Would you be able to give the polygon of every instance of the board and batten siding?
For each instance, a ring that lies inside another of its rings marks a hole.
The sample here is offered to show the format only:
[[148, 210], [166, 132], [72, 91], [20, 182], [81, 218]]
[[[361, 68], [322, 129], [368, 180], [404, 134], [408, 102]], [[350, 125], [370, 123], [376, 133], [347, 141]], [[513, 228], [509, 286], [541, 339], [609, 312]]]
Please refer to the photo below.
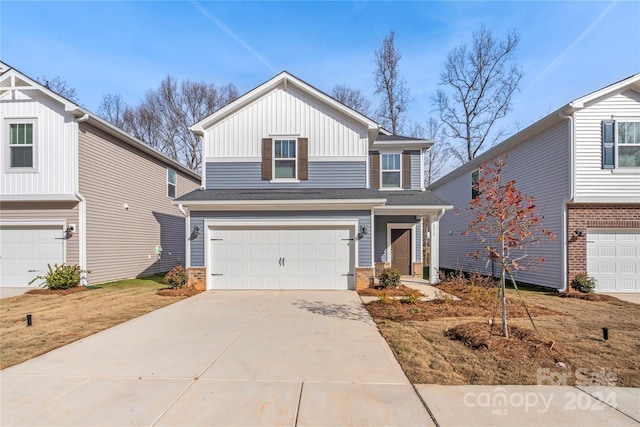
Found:
[[417, 220], [415, 216], [407, 215], [396, 216], [386, 215], [376, 215], [375, 217], [374, 262], [388, 262], [389, 258], [387, 252], [388, 246], [387, 237], [387, 225], [390, 223], [398, 223], [402, 224], [415, 225], [415, 232], [416, 236], [412, 236], [415, 244], [415, 257], [416, 259], [411, 262], [422, 262], [422, 231], [419, 220]]
[[345, 162], [308, 162], [308, 179], [295, 183], [279, 183], [262, 180], [261, 171], [261, 162], [208, 162], [206, 166], [206, 189], [246, 189], [269, 188], [365, 188], [366, 165], [363, 159], [362, 163], [353, 161]]
[[261, 156], [261, 138], [273, 136], [299, 136], [308, 138], [308, 154], [310, 163], [316, 157], [361, 157], [364, 163], [368, 150], [368, 131], [366, 125], [355, 122], [327, 105], [323, 104], [290, 85], [286, 89], [281, 86], [205, 130], [203, 145], [203, 158], [252, 158], [258, 160]]
[[[513, 179], [518, 190], [535, 198], [536, 211], [542, 216], [541, 224], [556, 235], [556, 239], [541, 238], [540, 245], [528, 247], [528, 253], [531, 257], [544, 258], [545, 262], [536, 266], [532, 271], [517, 271], [514, 276], [518, 281], [560, 289], [563, 283], [563, 253], [562, 242], [563, 206], [569, 195], [569, 134], [567, 122], [562, 122], [509, 150], [503, 177], [504, 182]], [[467, 208], [471, 197], [471, 170], [441, 185], [430, 187], [434, 193], [454, 205], [454, 209], [446, 213], [440, 221], [440, 267], [453, 270], [491, 274], [491, 264], [487, 265], [486, 258], [474, 262], [469, 254], [488, 245], [480, 242], [472, 242], [473, 236], [462, 236], [471, 217]], [[496, 265], [496, 275], [500, 267]]]
[[[80, 125], [79, 142], [80, 170], [80, 190], [87, 202], [87, 268], [92, 271], [88, 278], [91, 283], [100, 283], [113, 280], [142, 276], [167, 271], [177, 265], [185, 263], [185, 218], [167, 195], [167, 170], [170, 166], [105, 133], [86, 123]], [[198, 188], [200, 183], [176, 170], [178, 178], [176, 193], [178, 197]], [[163, 250], [161, 258], [157, 258], [155, 252], [156, 245], [161, 246]]]
[[[26, 226], [30, 223], [46, 223], [49, 221], [64, 221], [67, 226], [73, 224], [79, 228], [79, 204], [76, 202], [61, 202], [57, 201], [41, 202], [16, 202], [2, 202], [0, 209], [0, 225], [5, 224], [22, 224]], [[76, 233], [71, 234], [68, 239], [63, 239], [66, 257], [65, 263], [70, 264], [79, 264], [79, 234], [80, 230], [76, 229]], [[41, 272], [33, 274], [40, 274]]]
[[[34, 90], [29, 90], [28, 95], [16, 89], [14, 100], [8, 95], [0, 99], [0, 124], [2, 128], [0, 134], [2, 149], [0, 149], [0, 167], [2, 171], [2, 179], [0, 179], [0, 196], [68, 196], [69, 200], [73, 198], [76, 172], [76, 145], [77, 125], [72, 114], [64, 111], [64, 106]], [[34, 172], [12, 172], [9, 168], [8, 149], [9, 125], [13, 119], [33, 119], [35, 123], [34, 150]]]
[[617, 122], [632, 121], [640, 121], [640, 93], [633, 91], [625, 91], [594, 103], [575, 113], [576, 158], [575, 165], [575, 202], [640, 202], [640, 168], [602, 169], [602, 152], [601, 121], [613, 119]]
[[[237, 219], [281, 219], [285, 220], [289, 218], [296, 219], [344, 220], [357, 219], [358, 223], [358, 229], [364, 226], [367, 230], [371, 230], [371, 211], [292, 211], [288, 212], [276, 211], [250, 212], [252, 211], [192, 211], [190, 213], [190, 224], [192, 228], [198, 226], [200, 230], [204, 230], [204, 222], [208, 219], [220, 219], [224, 218]], [[198, 237], [191, 237], [189, 241], [191, 245], [191, 267], [202, 267], [206, 265], [205, 261], [204, 246], [204, 238], [206, 234], [201, 232]], [[371, 241], [370, 232], [361, 237], [357, 242], [358, 248], [358, 258], [356, 267], [371, 267]]]

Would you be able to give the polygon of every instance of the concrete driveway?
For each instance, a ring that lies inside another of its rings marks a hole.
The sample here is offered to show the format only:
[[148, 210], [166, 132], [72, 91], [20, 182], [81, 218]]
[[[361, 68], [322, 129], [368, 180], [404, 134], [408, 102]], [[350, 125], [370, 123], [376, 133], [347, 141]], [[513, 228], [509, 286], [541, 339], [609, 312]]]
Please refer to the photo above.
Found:
[[230, 426], [267, 425], [403, 425], [435, 425], [355, 293], [346, 291], [210, 291], [169, 306], [0, 372], [2, 425], [163, 426], [223, 425]]

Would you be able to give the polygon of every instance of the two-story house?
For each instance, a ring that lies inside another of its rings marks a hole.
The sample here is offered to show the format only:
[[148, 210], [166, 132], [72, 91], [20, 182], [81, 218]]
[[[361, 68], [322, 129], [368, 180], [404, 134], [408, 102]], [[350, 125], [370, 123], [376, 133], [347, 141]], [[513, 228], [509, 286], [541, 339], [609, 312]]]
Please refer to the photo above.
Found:
[[287, 72], [283, 72], [192, 126], [192, 131], [202, 138], [203, 159], [202, 188], [177, 199], [175, 203], [188, 210], [187, 264], [191, 284], [204, 289], [355, 289], [372, 285], [375, 273], [387, 266], [394, 266], [404, 275], [422, 276], [422, 224], [430, 232], [430, 277], [437, 282], [438, 258], [438, 220], [451, 206], [424, 188], [423, 154], [434, 142], [391, 135], [376, 123]]
[[47, 264], [76, 264], [92, 272], [82, 280], [97, 283], [163, 272], [184, 262], [185, 215], [172, 203], [173, 199], [200, 187], [200, 176], [168, 158], [73, 102], [62, 97], [10, 66], [0, 62], [0, 286], [13, 287], [27, 286], [31, 280], [47, 271]]
[[474, 172], [486, 161], [508, 153], [504, 179], [516, 181], [517, 188], [536, 199], [536, 209], [543, 215], [542, 224], [558, 237], [553, 241], [542, 239], [539, 245], [529, 249], [529, 255], [546, 260], [531, 271], [517, 271], [516, 276], [518, 281], [564, 290], [577, 273], [586, 273], [597, 280], [596, 290], [602, 292], [640, 292], [640, 73], [621, 81], [572, 101], [464, 165], [431, 185], [432, 191], [452, 202], [459, 214], [447, 213], [441, 221], [440, 234], [441, 245], [440, 262], [442, 268], [491, 274], [491, 265], [484, 260], [474, 261], [467, 255], [480, 247], [471, 241], [472, 237], [461, 234], [467, 227], [469, 217], [468, 202], [475, 195], [472, 190]]

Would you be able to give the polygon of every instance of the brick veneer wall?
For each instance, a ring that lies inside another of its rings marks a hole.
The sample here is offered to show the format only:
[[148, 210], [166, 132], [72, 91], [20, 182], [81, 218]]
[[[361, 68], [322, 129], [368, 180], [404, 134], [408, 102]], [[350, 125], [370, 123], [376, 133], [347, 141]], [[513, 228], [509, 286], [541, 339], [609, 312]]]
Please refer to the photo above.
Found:
[[[597, 228], [640, 228], [640, 204], [581, 204], [577, 203], [568, 205], [567, 216], [567, 246], [568, 268], [568, 284], [579, 273], [587, 272], [587, 230]], [[581, 237], [574, 235], [576, 230], [582, 232]]]
[[372, 287], [374, 283], [374, 268], [364, 268], [356, 267], [356, 290], [366, 289], [364, 288]]
[[191, 267], [187, 269], [188, 280], [187, 285], [192, 286], [199, 290], [203, 291], [206, 290], [206, 267]]
[[413, 265], [413, 277], [417, 277], [422, 278], [423, 270], [423, 263], [414, 262]]

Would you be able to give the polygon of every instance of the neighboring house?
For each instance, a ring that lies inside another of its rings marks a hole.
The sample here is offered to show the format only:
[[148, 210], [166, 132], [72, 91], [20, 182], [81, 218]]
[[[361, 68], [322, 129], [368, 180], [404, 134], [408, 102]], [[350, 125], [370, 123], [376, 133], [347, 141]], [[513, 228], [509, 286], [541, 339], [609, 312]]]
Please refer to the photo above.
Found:
[[91, 272], [83, 282], [97, 283], [166, 271], [178, 264], [184, 264], [185, 217], [172, 202], [174, 198], [199, 187], [200, 177], [81, 107], [49, 90], [30, 78], [5, 64], [0, 62], [0, 116], [1, 136], [0, 165], [1, 169], [0, 201], [0, 286], [26, 286], [36, 276], [46, 272], [48, 264], [77, 264]]
[[491, 265], [481, 260], [474, 263], [467, 254], [480, 246], [471, 242], [472, 236], [461, 236], [469, 218], [468, 203], [472, 196], [472, 175], [482, 163], [508, 153], [505, 179], [515, 179], [517, 189], [536, 198], [536, 208], [543, 216], [542, 225], [557, 235], [556, 240], [543, 239], [538, 247], [531, 248], [530, 253], [546, 260], [533, 271], [518, 271], [518, 281], [564, 290], [577, 273], [586, 273], [597, 280], [596, 290], [603, 292], [640, 292], [640, 73], [573, 101], [496, 146], [434, 183], [429, 189], [452, 202], [459, 214], [447, 213], [441, 221], [440, 234], [441, 245], [440, 264], [443, 268], [491, 274]]
[[375, 273], [387, 266], [394, 266], [404, 275], [423, 276], [422, 225], [426, 224], [433, 237], [430, 242], [432, 281], [437, 281], [438, 257], [438, 220], [451, 206], [424, 189], [423, 154], [434, 142], [391, 135], [373, 121], [290, 74], [283, 72], [191, 127], [192, 131], [203, 139], [203, 188], [173, 201], [189, 211], [187, 261], [191, 284], [208, 289], [353, 289], [372, 285]]

